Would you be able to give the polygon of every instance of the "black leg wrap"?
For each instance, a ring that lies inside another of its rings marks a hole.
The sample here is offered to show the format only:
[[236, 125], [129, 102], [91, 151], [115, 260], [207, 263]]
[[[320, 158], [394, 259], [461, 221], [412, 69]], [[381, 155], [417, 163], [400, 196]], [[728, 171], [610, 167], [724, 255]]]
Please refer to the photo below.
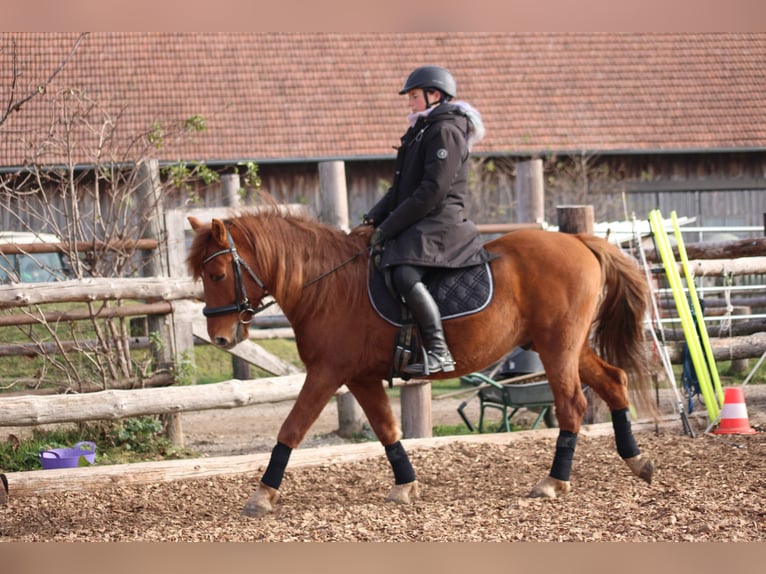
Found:
[[279, 489], [291, 454], [292, 449], [278, 441], [272, 451], [269, 463], [261, 481], [268, 486], [275, 489]]
[[640, 454], [640, 450], [637, 445], [631, 429], [629, 410], [625, 409], [616, 410], [611, 412], [613, 426], [617, 450], [622, 459], [631, 458]]
[[550, 474], [551, 477], [562, 481], [569, 481], [570, 477], [574, 453], [577, 441], [577, 434], [569, 431], [561, 430], [557, 440], [555, 454]]
[[415, 472], [411, 464], [407, 454], [399, 440], [395, 443], [384, 447], [388, 459], [392, 467], [394, 474], [396, 484], [406, 484], [415, 481], [416, 477]]

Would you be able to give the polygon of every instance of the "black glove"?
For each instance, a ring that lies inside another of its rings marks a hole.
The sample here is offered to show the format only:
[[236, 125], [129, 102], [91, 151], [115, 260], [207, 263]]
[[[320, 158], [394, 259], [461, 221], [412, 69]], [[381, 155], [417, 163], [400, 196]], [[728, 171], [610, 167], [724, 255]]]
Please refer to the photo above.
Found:
[[376, 268], [381, 269], [382, 259], [384, 249], [385, 233], [378, 227], [373, 233], [370, 239], [371, 252], [370, 253], [371, 257]]
[[386, 238], [385, 233], [378, 227], [373, 233], [370, 238], [370, 247], [374, 247], [378, 244], [382, 245]]

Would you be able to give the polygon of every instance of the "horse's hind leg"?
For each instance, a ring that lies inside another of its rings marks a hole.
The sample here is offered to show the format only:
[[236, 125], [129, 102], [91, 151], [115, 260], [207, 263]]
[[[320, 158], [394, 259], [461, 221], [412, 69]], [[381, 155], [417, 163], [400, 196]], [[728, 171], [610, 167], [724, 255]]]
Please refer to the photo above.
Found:
[[418, 495], [418, 485], [414, 469], [400, 440], [400, 430], [391, 408], [390, 402], [380, 381], [359, 382], [348, 385], [364, 412], [373, 430], [383, 446], [394, 474], [395, 484], [386, 496], [386, 501], [404, 504], [408, 504]]
[[592, 388], [606, 403], [610, 410], [617, 451], [620, 456], [627, 464], [633, 473], [650, 484], [655, 468], [655, 463], [647, 456], [642, 454], [636, 443], [631, 427], [626, 373], [621, 369], [607, 363], [595, 354], [590, 348], [586, 347], [582, 353], [580, 363], [580, 377], [583, 383]]

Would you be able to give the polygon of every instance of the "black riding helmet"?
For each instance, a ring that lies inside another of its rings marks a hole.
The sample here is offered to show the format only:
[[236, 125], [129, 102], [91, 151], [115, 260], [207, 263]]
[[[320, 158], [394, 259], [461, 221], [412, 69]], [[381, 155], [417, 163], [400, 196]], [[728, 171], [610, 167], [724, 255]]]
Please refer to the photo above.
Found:
[[456, 87], [456, 83], [451, 73], [445, 68], [438, 66], [423, 66], [417, 68], [411, 72], [399, 93], [401, 95], [405, 94], [413, 89], [434, 90], [439, 90], [447, 101], [455, 97], [457, 91]]

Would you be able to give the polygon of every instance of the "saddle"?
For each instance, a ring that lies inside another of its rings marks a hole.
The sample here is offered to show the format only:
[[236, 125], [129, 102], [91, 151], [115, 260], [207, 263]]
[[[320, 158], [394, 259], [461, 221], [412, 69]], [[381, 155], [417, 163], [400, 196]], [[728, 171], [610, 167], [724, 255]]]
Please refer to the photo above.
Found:
[[[428, 274], [424, 282], [439, 307], [443, 322], [482, 311], [491, 301], [493, 294], [493, 280], [489, 262], [478, 265], [460, 269], [439, 268]], [[402, 369], [417, 360], [419, 355], [424, 353], [422, 339], [411, 315], [401, 297], [397, 295], [389, 284], [385, 270], [378, 270], [370, 260], [368, 276], [368, 294], [371, 305], [379, 316], [389, 323], [399, 328], [399, 333], [395, 344], [393, 363], [389, 379], [389, 385], [394, 377], [409, 379], [410, 375], [403, 373]]]

